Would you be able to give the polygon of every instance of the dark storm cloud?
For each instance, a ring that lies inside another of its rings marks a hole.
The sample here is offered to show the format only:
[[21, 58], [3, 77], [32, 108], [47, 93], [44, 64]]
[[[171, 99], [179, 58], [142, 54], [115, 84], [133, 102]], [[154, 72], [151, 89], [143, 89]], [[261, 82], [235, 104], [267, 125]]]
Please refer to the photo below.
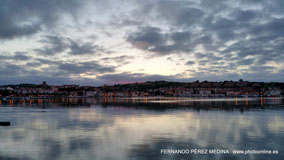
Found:
[[26, 66], [29, 67], [37, 67], [43, 65], [41, 63], [37, 62], [30, 62], [26, 63]]
[[71, 45], [70, 43], [70, 50], [72, 50], [68, 53], [71, 55], [78, 55], [93, 54], [99, 52], [105, 52], [103, 48], [98, 46], [99, 45], [94, 45], [90, 43], [86, 42], [88, 43], [78, 44], [78, 43], [74, 41], [70, 41]]
[[[27, 61], [31, 59], [31, 57], [27, 55], [29, 53], [23, 52], [15, 52], [15, 53], [11, 55], [10, 53], [6, 55], [7, 54], [0, 53], [0, 61], [12, 60], [15, 61]], [[4, 55], [1, 55], [2, 54]]]
[[14, 155], [5, 155], [4, 153], [0, 153], [0, 159], [3, 160], [21, 160], [19, 159], [24, 160], [31, 160], [32, 158], [25, 156], [21, 156], [21, 157]]
[[146, 28], [141, 28], [141, 30], [128, 36], [128, 41], [133, 43], [136, 47], [143, 49], [148, 49], [151, 45], [156, 46], [161, 45], [166, 40], [166, 36], [160, 33], [161, 32], [159, 28], [153, 27], [144, 27]]
[[127, 37], [127, 41], [131, 43], [134, 46], [138, 48], [146, 51], [158, 53], [156, 54], [161, 55], [165, 55], [177, 52], [186, 51], [190, 51], [191, 49], [191, 45], [189, 44], [191, 41], [190, 37], [190, 33], [186, 31], [182, 32], [163, 33], [163, 32], [160, 28], [154, 27], [142, 27], [136, 32], [131, 34]]
[[[256, 36], [253, 39], [240, 41], [228, 47], [223, 51], [220, 53], [228, 55], [227, 56], [228, 60], [237, 59], [240, 61], [244, 60], [244, 58], [249, 56], [253, 56], [255, 57], [255, 61], [259, 64], [264, 64], [270, 61], [279, 62], [281, 62], [281, 58], [282, 60], [284, 56], [283, 47], [283, 43], [284, 37], [279, 37], [279, 38], [272, 36], [271, 35], [272, 32], [268, 32], [266, 36]], [[234, 52], [237, 53], [237, 57], [232, 58], [232, 54], [230, 54]], [[267, 38], [268, 35], [271, 38]]]
[[50, 60], [39, 58], [38, 58], [33, 61], [29, 63], [26, 64], [27, 66], [32, 67], [39, 67], [43, 65], [47, 65], [48, 67], [43, 69], [45, 70], [44, 72], [49, 74], [52, 75], [56, 75], [67, 76], [67, 77], [72, 74], [88, 74], [93, 75], [99, 73], [115, 72], [115, 67], [113, 66], [100, 65], [98, 61], [87, 61], [83, 62], [69, 61], [62, 61]]
[[21, 60], [25, 61], [30, 59], [30, 57], [26, 55], [28, 53], [24, 52], [15, 52], [15, 55], [13, 57], [14, 60]]
[[[0, 38], [3, 39], [10, 39], [15, 37], [19, 37], [31, 35], [36, 33], [40, 31], [41, 29], [39, 24], [30, 24], [22, 26], [18, 25], [18, 26], [12, 22], [8, 22], [12, 20], [7, 20], [4, 18], [0, 16], [0, 24], [1, 22], [0, 31]], [[0, 14], [1, 16], [1, 12]]]
[[[152, 4], [152, 7], [147, 7], [153, 10], [153, 9], [157, 11], [156, 16], [156, 18], [160, 19], [178, 26], [189, 27], [196, 25], [201, 19], [204, 15], [206, 13], [199, 8], [193, 7], [193, 5], [197, 2], [189, 1], [163, 1], [159, 0], [161, 1], [156, 1], [156, 3]], [[152, 13], [149, 11], [148, 11], [148, 12]]]
[[[129, 33], [127, 37], [127, 41], [137, 48], [146, 51], [155, 56], [160, 56], [179, 53], [183, 53], [186, 55], [193, 55], [197, 58], [199, 65], [206, 65], [209, 69], [212, 65], [223, 65], [229, 62], [235, 63], [235, 65], [231, 65], [231, 69], [235, 70], [240, 66], [252, 66], [257, 65], [261, 67], [269, 62], [281, 63], [281, 61], [284, 57], [284, 29], [284, 11], [279, 9], [284, 6], [283, 1], [230, 1], [208, 0], [202, 0], [198, 1], [152, 1], [143, 6], [148, 9], [146, 16], [153, 18], [154, 17], [156, 21], [161, 22], [164, 26], [156, 24], [154, 25], [144, 25], [144, 27], [138, 27], [136, 31]], [[198, 50], [201, 46], [207, 52], [211, 54], [201, 54]], [[222, 61], [222, 63], [218, 64], [217, 61]]]
[[19, 65], [9, 63], [5, 63], [5, 62], [1, 64], [0, 68], [0, 72], [1, 76], [2, 76], [5, 77], [3, 76], [18, 75], [23, 74], [27, 71]]
[[238, 63], [238, 65], [249, 65], [254, 63], [254, 59], [250, 58], [246, 59], [244, 59], [236, 63]]
[[[92, 84], [94, 85], [103, 84], [103, 82], [96, 79], [87, 78], [79, 77], [69, 77], [72, 75], [84, 74], [89, 75], [94, 75], [106, 73], [111, 73], [115, 72], [115, 67], [111, 66], [104, 66], [95, 61], [79, 62], [69, 62], [49, 60], [45, 59], [36, 58], [31, 61], [25, 64], [14, 64], [8, 61], [1, 62], [0, 69], [0, 84], [31, 83], [39, 83], [43, 81], [47, 81], [52, 84], [64, 84], [68, 83], [83, 84]], [[33, 69], [35, 66], [37, 70]]]
[[66, 39], [62, 37], [58, 36], [45, 36], [42, 40], [38, 41], [43, 44], [44, 44], [44, 47], [38, 49], [34, 49], [34, 51], [40, 54], [45, 55], [54, 55], [58, 53], [60, 53], [64, 51], [68, 48], [68, 45]]
[[96, 84], [100, 83], [95, 79], [86, 78], [78, 76], [81, 74], [94, 76], [98, 74], [111, 73], [115, 72], [115, 66], [107, 65], [103, 65], [98, 62], [93, 60], [87, 61], [71, 61], [58, 59], [54, 60], [46, 58], [38, 58], [34, 56], [28, 56], [28, 53], [24, 52], [16, 52], [12, 54], [10, 53], [1, 53], [4, 55], [0, 55], [1, 60], [0, 71], [0, 84], [25, 83], [38, 83], [41, 81], [48, 81], [53, 84], [72, 83], [76, 82], [82, 84]]
[[167, 59], [168, 61], [172, 61], [174, 60], [170, 57], [168, 57]]
[[66, 51], [69, 55], [85, 55], [92, 54], [109, 53], [109, 51], [108, 51], [102, 47], [97, 45], [95, 45], [91, 42], [82, 42], [79, 40], [74, 40], [70, 38], [66, 37], [58, 36], [52, 36], [48, 35], [50, 36], [44, 36], [39, 42], [43, 44], [43, 47], [35, 49], [33, 50], [37, 53], [43, 55], [54, 55], [62, 53]]
[[78, 74], [83, 73], [88, 74], [100, 73], [113, 72], [115, 71], [114, 67], [103, 66], [99, 64], [95, 61], [89, 61], [89, 62], [71, 63], [62, 63], [58, 65], [58, 69], [60, 69], [63, 73], [72, 74]]
[[65, 84], [72, 84], [91, 85], [100, 85], [104, 84], [103, 82], [99, 82], [95, 79], [85, 78], [71, 78], [66, 76], [68, 75], [60, 75], [60, 74], [55, 76], [51, 74], [52, 75], [45, 73], [45, 74], [38, 72], [35, 72], [24, 75], [12, 76], [3, 77], [0, 77], [0, 84], [14, 84], [27, 83], [40, 84], [44, 81], [46, 81], [50, 84], [60, 85]]
[[217, 56], [212, 53], [203, 53], [197, 52], [199, 53], [195, 53], [195, 56], [197, 60], [201, 59], [205, 59], [204, 58], [211, 61], [219, 61], [223, 59], [223, 57]]
[[62, 63], [63, 62], [52, 60], [41, 58], [36, 58], [35, 61], [37, 63], [51, 65], [55, 65], [56, 66]]
[[193, 61], [188, 61], [184, 64], [186, 65], [190, 65], [188, 66], [195, 64], [195, 62]]
[[66, 15], [76, 18], [76, 14], [78, 13], [78, 10], [82, 5], [81, 1], [77, 0], [67, 0], [69, 1], [63, 0], [11, 0], [7, 1], [0, 1], [0, 39], [9, 39], [26, 36], [32, 35], [39, 32], [43, 30], [52, 30], [52, 28], [56, 26], [61, 16]]
[[236, 10], [232, 12], [230, 16], [234, 18], [232, 19], [237, 19], [238, 21], [243, 23], [252, 22], [254, 20], [259, 16], [262, 16], [258, 14], [257, 13], [256, 11], [248, 10], [236, 9]]
[[200, 21], [204, 14], [205, 13], [201, 10], [197, 8], [189, 7], [186, 8], [182, 8], [182, 11], [179, 16], [178, 14], [177, 21], [177, 25], [184, 25], [188, 27], [189, 26], [190, 26], [194, 25]]

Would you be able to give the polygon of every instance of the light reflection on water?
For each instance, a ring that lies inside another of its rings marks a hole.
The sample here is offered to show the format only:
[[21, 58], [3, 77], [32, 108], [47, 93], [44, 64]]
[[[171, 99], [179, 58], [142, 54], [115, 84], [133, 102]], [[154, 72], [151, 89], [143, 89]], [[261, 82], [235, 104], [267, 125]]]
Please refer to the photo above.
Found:
[[[79, 99], [65, 100], [44, 100], [40, 101], [36, 100], [32, 103], [29, 101], [24, 103], [13, 102], [13, 106], [3, 103], [0, 108], [0, 121], [11, 121], [11, 127], [0, 127], [0, 160], [5, 159], [51, 159], [75, 159], [122, 159], [235, 159], [284, 159], [284, 120], [283, 99], [266, 99], [261, 106], [260, 100], [254, 101], [238, 101], [237, 105], [234, 101], [194, 101], [189, 103], [173, 104], [163, 104], [137, 102], [133, 103], [116, 100], [115, 103], [111, 100], [104, 104], [105, 100], [99, 101], [92, 99]], [[169, 149], [167, 148], [178, 149], [206, 148], [235, 149], [260, 149], [279, 150], [278, 155], [166, 155], [160, 155], [160, 149]]]

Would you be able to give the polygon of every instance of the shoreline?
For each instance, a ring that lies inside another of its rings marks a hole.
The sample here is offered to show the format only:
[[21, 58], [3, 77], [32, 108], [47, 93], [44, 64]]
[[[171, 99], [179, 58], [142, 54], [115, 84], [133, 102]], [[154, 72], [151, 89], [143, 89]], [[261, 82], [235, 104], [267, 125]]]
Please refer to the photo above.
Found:
[[234, 99], [234, 100], [238, 98], [243, 99], [254, 99], [267, 98], [271, 99], [276, 98], [276, 99], [283, 98], [283, 96], [239, 96], [231, 97], [233, 96], [217, 97], [210, 96], [204, 97], [200, 96], [188, 97], [175, 97], [157, 96], [146, 96], [128, 97], [107, 97], [99, 96], [101, 97], [83, 96], [47, 96], [43, 97], [0, 97], [0, 100], [4, 101], [7, 100], [21, 100], [40, 99], [49, 99], [68, 98], [85, 98], [104, 99], [136, 99], [134, 100], [145, 99], [154, 100], [161, 99], [166, 100], [164, 99], [173, 100], [182, 100], [187, 99], [196, 100], [205, 99], [203, 100], [225, 99], [229, 100], [230, 99]]

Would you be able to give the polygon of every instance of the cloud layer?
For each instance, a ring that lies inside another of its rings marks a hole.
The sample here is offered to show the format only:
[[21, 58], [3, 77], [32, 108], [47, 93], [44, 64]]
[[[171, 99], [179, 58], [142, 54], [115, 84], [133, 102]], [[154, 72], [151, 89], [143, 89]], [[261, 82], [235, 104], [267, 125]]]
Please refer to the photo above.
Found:
[[[284, 13], [283, 9], [284, 5], [283, 0], [240, 0], [236, 1], [204, 0], [163, 0], [127, 1], [89, 0], [85, 1], [73, 0], [68, 1], [64, 0], [15, 0], [0, 2], [0, 62], [0, 84], [28, 82], [39, 83], [44, 79], [58, 84], [65, 83], [100, 84], [109, 83], [121, 83], [152, 80], [175, 80], [179, 81], [204, 80], [236, 80], [240, 78], [258, 81], [284, 81], [284, 50]], [[161, 67], [160, 73], [157, 67]]]

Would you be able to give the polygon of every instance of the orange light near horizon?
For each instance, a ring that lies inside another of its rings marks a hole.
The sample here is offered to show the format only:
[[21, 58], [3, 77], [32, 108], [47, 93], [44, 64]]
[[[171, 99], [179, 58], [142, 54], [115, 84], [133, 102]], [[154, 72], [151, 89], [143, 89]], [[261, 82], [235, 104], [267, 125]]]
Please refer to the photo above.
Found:
[[9, 103], [11, 107], [13, 107], [14, 101], [12, 100], [10, 100]]
[[146, 103], [148, 103], [148, 98], [144, 98], [144, 103], [148, 104]]
[[42, 100], [40, 99], [38, 99], [37, 103], [40, 104], [42, 104]]
[[108, 98], [104, 98], [104, 103], [107, 103], [108, 102]]
[[116, 103], [117, 99], [116, 97], [114, 98], [113, 99], [113, 103]]
[[74, 98], [74, 103], [78, 103], [79, 99], [78, 98]]

